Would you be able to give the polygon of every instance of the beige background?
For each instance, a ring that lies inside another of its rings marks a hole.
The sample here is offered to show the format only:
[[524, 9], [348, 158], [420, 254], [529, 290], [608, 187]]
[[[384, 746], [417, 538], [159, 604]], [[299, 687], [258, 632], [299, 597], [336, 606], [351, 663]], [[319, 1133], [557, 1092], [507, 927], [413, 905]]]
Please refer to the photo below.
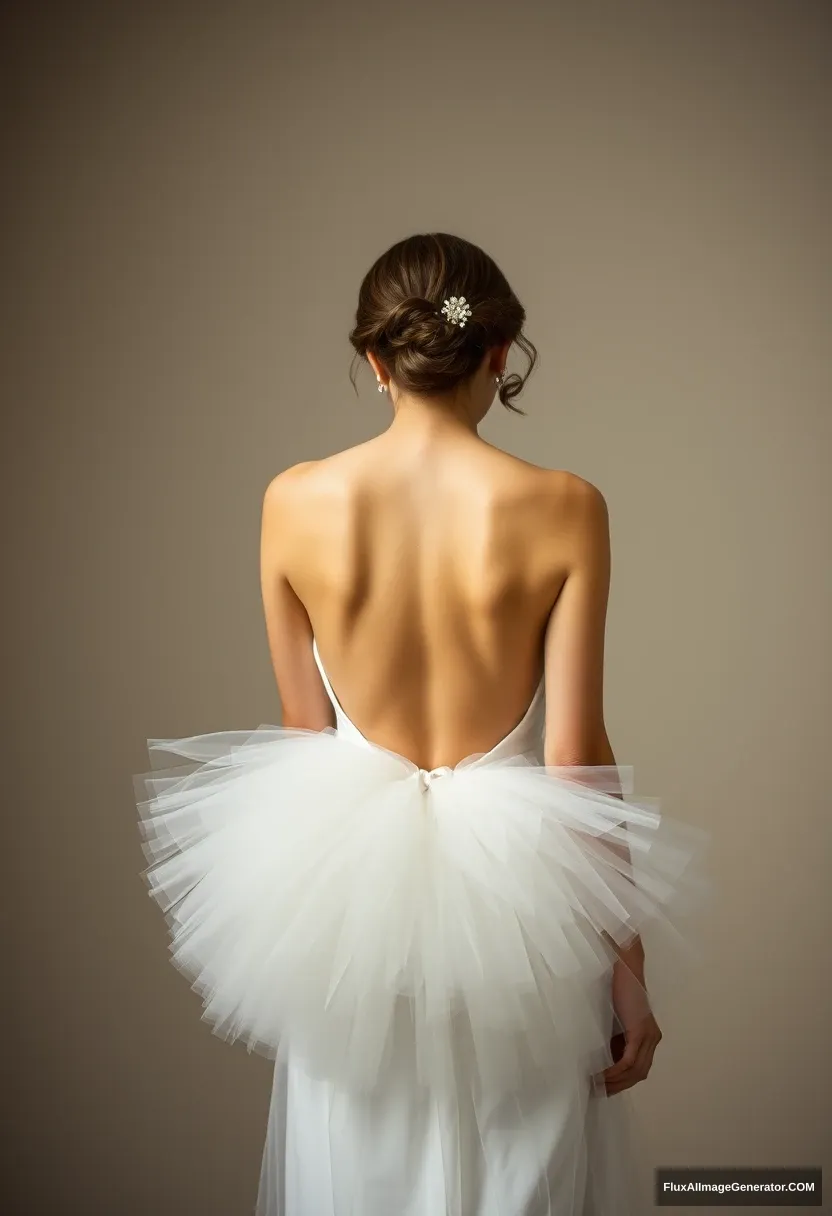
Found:
[[365, 369], [354, 398], [346, 337], [361, 276], [382, 249], [412, 231], [456, 231], [491, 251], [524, 301], [542, 360], [523, 396], [527, 420], [494, 410], [484, 437], [536, 462], [572, 469], [602, 486], [610, 505], [615, 563], [608, 634], [607, 717], [615, 751], [669, 812], [712, 830], [715, 900], [697, 982], [664, 1011], [664, 1040], [650, 1081], [636, 1092], [648, 1169], [657, 1164], [828, 1164], [830, 583], [829, 132], [830, 5], [749, 0], [557, 3], [166, 4], [136, 3], [6, 6], [4, 87], [12, 173], [4, 204], [8, 441], [5, 450], [7, 750], [3, 826], [14, 974], [6, 995], [12, 1060], [7, 1212], [237, 1216], [253, 1207], [270, 1087], [269, 1062], [219, 1042], [199, 1020], [200, 1003], [168, 961], [165, 923], [146, 895], [130, 776], [147, 767], [144, 739], [280, 720], [260, 614], [257, 561], [260, 494], [277, 470], [360, 441], [386, 425], [386, 406]]

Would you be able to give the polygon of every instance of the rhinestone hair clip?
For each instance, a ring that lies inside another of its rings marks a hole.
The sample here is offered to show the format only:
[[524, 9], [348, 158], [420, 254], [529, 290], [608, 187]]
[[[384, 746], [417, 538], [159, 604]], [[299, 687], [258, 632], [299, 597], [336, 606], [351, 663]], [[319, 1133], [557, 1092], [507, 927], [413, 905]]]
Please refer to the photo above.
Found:
[[464, 296], [459, 297], [453, 296], [443, 302], [442, 313], [450, 323], [457, 325], [461, 328], [465, 326], [466, 320], [472, 315], [472, 311], [468, 304]]

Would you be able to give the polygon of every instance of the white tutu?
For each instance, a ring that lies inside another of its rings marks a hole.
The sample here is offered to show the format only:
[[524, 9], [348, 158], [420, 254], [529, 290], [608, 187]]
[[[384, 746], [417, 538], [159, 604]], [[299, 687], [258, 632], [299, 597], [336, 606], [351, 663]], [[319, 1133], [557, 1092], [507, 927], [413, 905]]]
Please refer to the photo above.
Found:
[[528, 755], [479, 755], [429, 773], [383, 747], [342, 737], [332, 727], [319, 732], [261, 725], [257, 730], [149, 742], [152, 760], [167, 752], [190, 761], [185, 767], [136, 777], [151, 894], [168, 917], [173, 962], [190, 978], [215, 1033], [272, 1057], [288, 1044], [310, 1073], [359, 1091], [371, 1091], [394, 1070], [405, 1069], [424, 1085], [458, 1087], [460, 1069], [477, 1091], [510, 1091], [530, 1069], [557, 1072], [565, 1060], [583, 1060], [591, 1072], [609, 1065], [609, 975], [615, 952], [648, 926], [673, 935], [680, 949], [690, 944], [678, 923], [705, 888], [698, 863], [705, 834], [660, 816], [655, 803], [632, 797], [632, 770], [626, 767], [558, 768], [538, 764]]

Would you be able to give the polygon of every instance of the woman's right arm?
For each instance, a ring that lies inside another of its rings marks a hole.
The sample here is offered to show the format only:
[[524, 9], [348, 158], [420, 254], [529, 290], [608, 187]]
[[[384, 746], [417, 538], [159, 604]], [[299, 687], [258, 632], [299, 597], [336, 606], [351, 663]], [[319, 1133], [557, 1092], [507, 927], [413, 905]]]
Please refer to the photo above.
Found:
[[[604, 647], [611, 568], [609, 521], [605, 498], [590, 482], [574, 477], [564, 518], [559, 518], [559, 532], [568, 545], [569, 570], [547, 625], [545, 644], [546, 715], [544, 761], [548, 766], [601, 768], [615, 769], [616, 761], [605, 726], [603, 704]], [[607, 1093], [614, 1093], [646, 1078], [661, 1032], [651, 1013], [644, 980], [644, 947], [638, 935], [625, 946], [610, 942], [617, 955], [612, 978], [613, 1002], [625, 1030], [626, 1045], [622, 1059], [606, 1071]], [[628, 866], [631, 860], [628, 845], [610, 839], [609, 846]]]
[[[558, 528], [567, 545], [569, 569], [546, 629], [545, 649], [546, 720], [544, 750], [545, 764], [557, 767], [615, 768], [616, 762], [605, 726], [603, 700], [605, 632], [611, 573], [611, 550], [608, 508], [600, 489], [574, 475], [565, 508], [561, 510]], [[643, 947], [639, 937], [625, 947], [614, 946], [620, 957], [636, 975], [643, 979]], [[628, 865], [631, 859], [628, 847], [612, 840], [610, 845]]]
[[546, 711], [544, 757], [546, 765], [563, 766], [599, 765], [599, 741], [606, 739], [603, 698], [605, 632], [611, 568], [609, 524], [606, 502], [598, 488], [573, 474], [565, 499], [561, 495], [557, 523], [559, 551], [566, 547], [567, 575], [549, 617], [545, 639], [545, 677]]

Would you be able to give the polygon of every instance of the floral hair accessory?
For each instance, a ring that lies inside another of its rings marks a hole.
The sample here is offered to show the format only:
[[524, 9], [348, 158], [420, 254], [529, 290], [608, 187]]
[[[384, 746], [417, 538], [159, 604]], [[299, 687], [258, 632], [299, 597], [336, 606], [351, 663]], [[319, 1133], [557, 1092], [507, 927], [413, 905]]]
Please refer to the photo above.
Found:
[[442, 313], [450, 323], [464, 327], [467, 319], [472, 315], [472, 310], [468, 305], [464, 296], [459, 297], [453, 296], [444, 301], [444, 305], [442, 309]]

